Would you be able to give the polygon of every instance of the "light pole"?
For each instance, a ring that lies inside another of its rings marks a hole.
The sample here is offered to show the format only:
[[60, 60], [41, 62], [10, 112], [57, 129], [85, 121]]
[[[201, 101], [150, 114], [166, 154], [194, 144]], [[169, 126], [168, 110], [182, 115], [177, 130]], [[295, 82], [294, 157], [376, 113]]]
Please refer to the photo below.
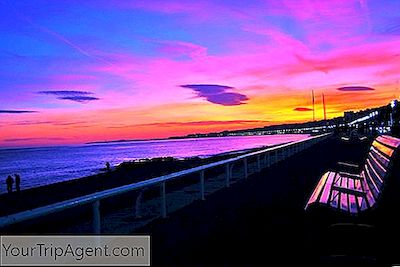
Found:
[[393, 112], [396, 105], [396, 101], [394, 100], [392, 100], [390, 104], [391, 108], [390, 117], [390, 127], [394, 126], [393, 125]]

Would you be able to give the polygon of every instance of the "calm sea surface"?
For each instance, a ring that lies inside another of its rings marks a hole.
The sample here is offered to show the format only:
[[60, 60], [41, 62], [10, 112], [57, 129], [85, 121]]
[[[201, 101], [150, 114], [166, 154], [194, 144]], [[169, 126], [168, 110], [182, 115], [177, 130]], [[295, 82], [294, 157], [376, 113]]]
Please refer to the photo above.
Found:
[[96, 144], [76, 146], [66, 146], [38, 148], [10, 149], [0, 149], [0, 193], [6, 192], [5, 180], [8, 175], [18, 173], [21, 175], [21, 185], [22, 189], [74, 179], [97, 173], [105, 166], [105, 162], [109, 161], [112, 165], [116, 165], [124, 161], [147, 158], [164, 157], [170, 156], [172, 157], [183, 158], [196, 156], [205, 157], [227, 152], [279, 144], [304, 139], [309, 135], [279, 135], [257, 136], [229, 137], [172, 140], [150, 141], [139, 141], [118, 143]]

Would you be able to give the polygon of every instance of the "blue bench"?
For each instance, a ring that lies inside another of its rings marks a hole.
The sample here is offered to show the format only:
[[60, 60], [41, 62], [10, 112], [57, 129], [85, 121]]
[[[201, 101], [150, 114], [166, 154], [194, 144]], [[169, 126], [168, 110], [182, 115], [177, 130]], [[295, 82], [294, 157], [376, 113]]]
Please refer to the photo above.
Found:
[[[340, 172], [336, 171], [328, 171], [321, 177], [306, 205], [306, 211], [310, 206], [319, 205], [327, 206], [335, 210], [339, 210], [351, 214], [355, 214], [371, 208], [375, 206], [381, 194], [386, 181], [393, 168], [393, 159], [400, 145], [400, 139], [390, 136], [384, 135], [376, 138], [372, 144], [364, 165], [361, 167], [361, 172], [356, 173], [344, 171]], [[355, 164], [341, 163], [342, 166], [349, 168], [359, 168]]]

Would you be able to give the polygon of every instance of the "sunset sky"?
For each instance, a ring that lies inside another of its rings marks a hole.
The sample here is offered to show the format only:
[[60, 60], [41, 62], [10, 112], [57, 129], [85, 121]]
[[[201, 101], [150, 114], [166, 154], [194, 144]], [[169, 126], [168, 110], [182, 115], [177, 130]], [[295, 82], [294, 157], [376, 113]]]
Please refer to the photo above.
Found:
[[322, 120], [321, 94], [325, 94], [328, 118], [340, 116], [347, 110], [356, 110], [387, 104], [391, 99], [399, 97], [398, 86], [400, 63], [400, 1], [370, 0], [314, 1], [310, 0], [254, 1], [178, 1], [155, 0], [147, 1], [86, 0], [28, 1], [0, 0], [0, 147], [69, 144], [118, 139], [155, 138], [189, 134], [256, 127], [280, 123], [309, 121], [312, 117], [311, 89], [316, 93], [316, 118]]

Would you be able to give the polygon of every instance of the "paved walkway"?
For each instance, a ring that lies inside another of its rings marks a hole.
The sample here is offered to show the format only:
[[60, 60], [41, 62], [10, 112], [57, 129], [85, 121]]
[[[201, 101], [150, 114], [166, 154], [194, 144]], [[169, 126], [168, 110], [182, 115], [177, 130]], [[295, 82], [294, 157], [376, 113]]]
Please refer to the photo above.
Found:
[[[135, 198], [128, 207], [122, 208], [112, 211], [108, 210], [106, 214], [102, 214], [102, 233], [107, 234], [128, 234], [134, 232], [138, 229], [145, 226], [161, 217], [161, 200], [158, 193], [158, 188], [154, 188], [152, 193], [144, 192], [140, 207], [140, 216], [136, 216]], [[168, 214], [172, 214], [176, 211], [193, 203], [201, 200], [199, 178], [195, 179], [191, 179], [191, 184], [183, 187], [178, 185], [178, 190], [170, 189], [167, 182], [167, 208]], [[218, 173], [218, 175], [205, 173], [205, 198], [225, 188], [226, 186], [226, 177], [224, 171]], [[73, 225], [63, 228], [62, 232], [71, 234], [76, 233], [90, 233], [92, 230], [92, 225], [90, 221]], [[230, 185], [244, 181], [244, 176], [243, 167], [239, 164], [235, 164], [233, 174], [230, 180]], [[249, 173], [255, 173], [257, 166], [256, 162], [249, 162], [248, 169]]]
[[303, 207], [322, 173], [328, 169], [333, 168], [338, 160], [361, 161], [366, 152], [367, 146], [349, 147], [335, 138], [321, 143], [251, 177], [247, 181], [242, 180], [233, 185], [207, 197], [207, 201], [197, 201], [169, 215], [168, 219], [159, 219], [140, 229], [131, 232], [148, 234], [152, 235], [152, 258], [154, 266], [263, 266], [275, 260], [284, 263], [289, 261], [311, 262], [316, 260], [315, 248], [320, 245], [311, 242], [312, 234], [307, 226], [307, 217]]

